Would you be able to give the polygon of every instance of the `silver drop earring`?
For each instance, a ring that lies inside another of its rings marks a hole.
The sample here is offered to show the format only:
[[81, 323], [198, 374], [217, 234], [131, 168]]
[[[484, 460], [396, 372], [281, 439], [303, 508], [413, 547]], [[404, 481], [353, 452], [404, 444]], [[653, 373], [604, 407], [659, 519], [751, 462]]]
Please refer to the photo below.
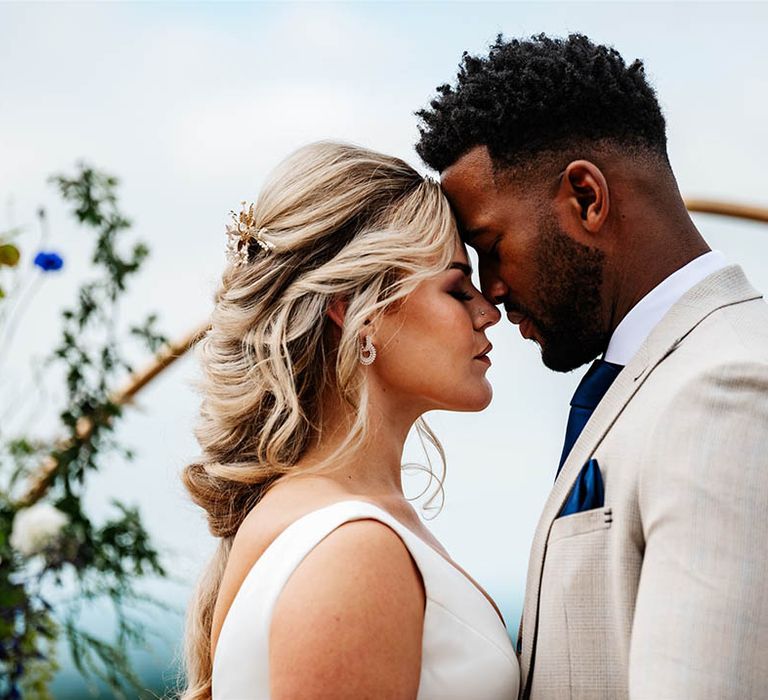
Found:
[[364, 344], [361, 346], [359, 354], [359, 360], [361, 364], [366, 365], [372, 364], [376, 358], [376, 349], [373, 344], [370, 335], [366, 336]]

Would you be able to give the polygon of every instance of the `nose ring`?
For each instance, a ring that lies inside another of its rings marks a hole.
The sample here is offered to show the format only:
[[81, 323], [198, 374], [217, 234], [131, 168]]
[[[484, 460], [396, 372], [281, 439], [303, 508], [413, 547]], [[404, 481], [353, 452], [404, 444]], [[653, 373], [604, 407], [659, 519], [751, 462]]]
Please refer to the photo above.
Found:
[[481, 316], [485, 316], [486, 315], [486, 311], [485, 310], [481, 310], [480, 314]]

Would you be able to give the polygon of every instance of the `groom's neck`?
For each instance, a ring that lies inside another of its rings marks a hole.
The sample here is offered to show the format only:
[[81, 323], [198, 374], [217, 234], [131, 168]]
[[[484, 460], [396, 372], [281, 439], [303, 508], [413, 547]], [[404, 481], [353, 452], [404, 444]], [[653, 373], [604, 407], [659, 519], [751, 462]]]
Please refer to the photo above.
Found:
[[622, 320], [641, 299], [675, 272], [711, 249], [696, 228], [675, 185], [673, 191], [669, 187], [665, 190], [646, 189], [638, 196], [625, 198], [622, 202], [621, 221], [617, 228], [618, 244], [609, 263], [610, 291], [610, 316], [609, 325], [611, 334]]

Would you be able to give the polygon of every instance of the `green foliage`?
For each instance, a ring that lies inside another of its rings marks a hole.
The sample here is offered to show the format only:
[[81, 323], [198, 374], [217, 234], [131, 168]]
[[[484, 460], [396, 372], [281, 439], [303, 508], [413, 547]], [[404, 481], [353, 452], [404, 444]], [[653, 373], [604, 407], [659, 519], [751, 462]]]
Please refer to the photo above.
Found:
[[168, 342], [168, 338], [156, 329], [157, 314], [150, 314], [144, 323], [133, 327], [130, 330], [131, 334], [143, 340], [152, 352], [156, 352], [164, 345]]
[[[8, 475], [7, 488], [8, 494], [13, 493], [17, 485], [32, 474], [37, 469], [44, 458], [51, 453], [53, 446], [51, 442], [20, 436], [7, 439], [4, 443], [0, 442], [0, 466], [8, 465], [10, 470]], [[0, 490], [0, 499], [5, 495]]]
[[[0, 672], [0, 698], [49, 698], [47, 687], [57, 667], [54, 651], [56, 638], [63, 633], [77, 669], [85, 676], [104, 680], [116, 697], [127, 697], [126, 692], [141, 690], [140, 682], [131, 666], [127, 651], [147, 645], [147, 625], [131, 614], [141, 605], [167, 607], [135, 590], [139, 577], [167, 575], [136, 508], [114, 498], [111, 503], [115, 514], [102, 523], [95, 523], [83, 507], [89, 476], [118, 455], [130, 460], [133, 454], [114, 439], [115, 422], [122, 416], [122, 407], [111, 398], [118, 382], [132, 369], [121, 351], [126, 337], [139, 338], [150, 352], [156, 352], [167, 339], [156, 329], [157, 314], [151, 314], [137, 326], [121, 331], [116, 322], [118, 302], [150, 252], [144, 244], [136, 241], [121, 253], [123, 235], [131, 224], [119, 210], [116, 192], [118, 179], [81, 164], [73, 176], [58, 175], [51, 178], [64, 200], [72, 205], [76, 220], [96, 233], [91, 267], [97, 275], [81, 284], [74, 303], [62, 311], [62, 334], [48, 361], [63, 368], [66, 395], [60, 416], [63, 436], [55, 441], [41, 442], [20, 435], [0, 442]], [[64, 530], [38, 554], [26, 557], [11, 546], [12, 523], [21, 505], [10, 496], [22, 480], [35, 472], [44, 456], [54, 459], [57, 467], [50, 475], [44, 499], [68, 518]], [[79, 625], [81, 605], [90, 601], [110, 601], [117, 624], [116, 638], [112, 641], [99, 638]], [[40, 593], [51, 585], [65, 586], [67, 580], [76, 582], [72, 599], [53, 607]], [[13, 245], [0, 245], [0, 265], [3, 260], [14, 261]]]

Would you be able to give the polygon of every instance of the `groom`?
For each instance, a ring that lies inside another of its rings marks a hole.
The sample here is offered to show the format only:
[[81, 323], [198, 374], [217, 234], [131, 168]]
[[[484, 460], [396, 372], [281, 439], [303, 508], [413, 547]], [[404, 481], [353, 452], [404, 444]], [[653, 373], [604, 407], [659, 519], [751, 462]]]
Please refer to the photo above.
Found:
[[487, 57], [464, 56], [456, 85], [442, 87], [428, 109], [422, 110], [418, 154], [440, 174], [467, 243], [478, 252], [482, 290], [488, 299], [505, 307], [509, 320], [539, 345], [545, 366], [567, 372], [594, 360], [572, 399], [560, 465], [540, 465], [556, 478], [533, 540], [520, 638], [523, 697], [534, 699], [740, 699], [767, 697], [768, 678], [768, 307], [740, 269], [709, 248], [688, 216], [667, 157], [664, 117], [639, 61], [627, 65], [616, 51], [576, 34], [562, 40], [539, 36], [528, 40], [496, 41]]

